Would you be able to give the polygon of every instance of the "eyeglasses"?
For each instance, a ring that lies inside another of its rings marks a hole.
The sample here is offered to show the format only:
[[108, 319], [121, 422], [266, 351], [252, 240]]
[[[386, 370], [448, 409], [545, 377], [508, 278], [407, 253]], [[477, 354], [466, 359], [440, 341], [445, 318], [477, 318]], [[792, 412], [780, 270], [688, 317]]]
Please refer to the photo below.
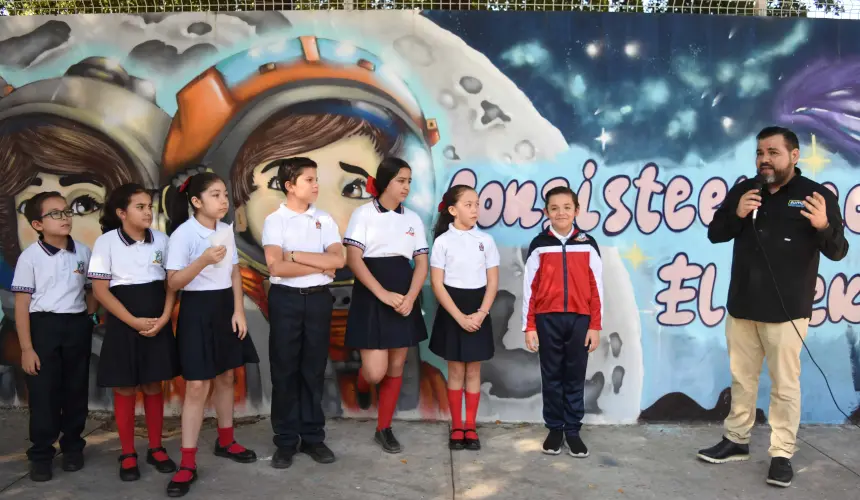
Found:
[[67, 209], [62, 211], [56, 210], [43, 214], [40, 218], [50, 217], [52, 219], [57, 220], [61, 220], [65, 217], [66, 218], [70, 218], [74, 216], [75, 212], [71, 209]]

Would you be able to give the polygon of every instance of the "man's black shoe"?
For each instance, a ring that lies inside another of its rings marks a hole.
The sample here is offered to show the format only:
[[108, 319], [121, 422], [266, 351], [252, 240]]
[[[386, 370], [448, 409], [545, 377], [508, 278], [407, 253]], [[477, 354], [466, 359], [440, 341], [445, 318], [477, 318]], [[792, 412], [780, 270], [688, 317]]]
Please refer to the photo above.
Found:
[[335, 462], [336, 459], [334, 453], [323, 443], [306, 443], [302, 442], [299, 447], [299, 451], [308, 455], [316, 462], [322, 464], [329, 464]]
[[767, 484], [780, 487], [789, 487], [791, 484], [793, 476], [793, 472], [791, 463], [789, 459], [782, 457], [773, 457], [770, 466], [768, 476], [766, 480]]
[[277, 469], [286, 469], [290, 467], [293, 463], [293, 458], [295, 454], [295, 450], [291, 448], [278, 448], [272, 457], [271, 466]]
[[79, 451], [75, 452], [63, 452], [62, 457], [62, 469], [67, 472], [75, 472], [81, 470], [84, 466], [84, 462], [83, 453]]
[[550, 430], [550, 431], [543, 444], [543, 454], [558, 455], [560, 454], [564, 439], [564, 432], [561, 430]]
[[46, 461], [34, 461], [30, 463], [30, 477], [33, 482], [44, 482], [52, 480], [52, 463], [51, 459]]
[[390, 427], [385, 429], [376, 431], [374, 440], [382, 447], [383, 451], [393, 454], [402, 453], [402, 447], [394, 435], [392, 430]]
[[735, 443], [724, 437], [719, 444], [709, 448], [701, 450], [697, 453], [697, 458], [709, 463], [718, 464], [737, 461], [744, 461], [749, 460], [749, 445]]

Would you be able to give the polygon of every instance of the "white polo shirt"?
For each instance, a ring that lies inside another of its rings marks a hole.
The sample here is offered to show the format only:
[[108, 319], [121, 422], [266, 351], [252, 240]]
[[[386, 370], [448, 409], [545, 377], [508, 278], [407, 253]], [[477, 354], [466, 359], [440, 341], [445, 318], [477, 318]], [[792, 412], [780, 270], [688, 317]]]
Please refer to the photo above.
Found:
[[[303, 213], [296, 213], [282, 204], [280, 208], [265, 218], [262, 234], [262, 246], [278, 246], [283, 252], [292, 251], [301, 252], [322, 253], [333, 244], [341, 243], [340, 233], [336, 223], [329, 214], [312, 206]], [[298, 288], [306, 288], [326, 285], [332, 282], [332, 278], [321, 273], [297, 277], [270, 277], [270, 283]]]
[[[169, 239], [165, 269], [169, 271], [180, 271], [197, 259], [211, 246], [209, 238], [215, 231], [204, 226], [197, 221], [196, 217], [192, 216], [175, 230]], [[233, 264], [220, 267], [210, 265], [204, 268], [183, 290], [194, 291], [221, 290], [232, 287], [232, 266], [238, 264], [238, 254], [235, 243], [235, 236], [233, 236], [232, 247], [232, 256], [229, 251], [224, 259], [230, 259]], [[229, 229], [230, 225], [217, 221], [216, 230]]]
[[363, 249], [363, 258], [370, 258], [402, 256], [410, 260], [416, 256], [429, 253], [424, 224], [418, 215], [411, 210], [400, 205], [394, 210], [389, 211], [379, 204], [378, 199], [361, 206], [354, 211], [350, 219], [343, 242], [347, 245]]
[[68, 314], [85, 312], [87, 308], [85, 290], [90, 286], [86, 274], [91, 253], [89, 248], [68, 237], [68, 246], [62, 250], [40, 240], [26, 248], [18, 259], [11, 288], [13, 292], [28, 293], [32, 296], [29, 309], [30, 313], [39, 312], [63, 313]]
[[444, 284], [451, 287], [462, 289], [478, 289], [487, 285], [487, 269], [500, 266], [500, 256], [492, 236], [482, 231], [476, 226], [467, 231], [462, 231], [449, 224], [448, 230], [437, 238], [434, 242], [430, 258], [430, 267], [444, 269]]
[[149, 229], [145, 233], [143, 241], [134, 241], [121, 227], [104, 234], [97, 239], [94, 245], [88, 271], [88, 278], [96, 280], [110, 280], [109, 286], [144, 284], [164, 280], [166, 273], [164, 267], [168, 244], [168, 237], [163, 233]]

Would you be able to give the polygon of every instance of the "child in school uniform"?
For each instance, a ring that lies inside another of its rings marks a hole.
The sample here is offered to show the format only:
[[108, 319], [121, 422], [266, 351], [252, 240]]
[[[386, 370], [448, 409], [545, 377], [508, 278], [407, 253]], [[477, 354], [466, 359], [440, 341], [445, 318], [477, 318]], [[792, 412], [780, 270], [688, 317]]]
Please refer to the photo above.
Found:
[[566, 442], [571, 457], [586, 458], [590, 453], [579, 435], [584, 415], [584, 389], [588, 355], [599, 346], [603, 312], [603, 293], [602, 264], [598, 246], [594, 238], [578, 229], [574, 223], [579, 207], [577, 196], [569, 187], [559, 186], [548, 191], [545, 198], [545, 213], [551, 225], [532, 240], [528, 251], [523, 288], [523, 327], [527, 349], [539, 353], [542, 379], [543, 415], [549, 433], [543, 444], [543, 453], [558, 455]]
[[[480, 397], [480, 362], [492, 359], [494, 352], [494, 338], [488, 314], [498, 290], [499, 253], [492, 237], [477, 227], [479, 200], [477, 192], [469, 186], [458, 185], [450, 188], [444, 195], [439, 207], [440, 214], [434, 232], [434, 241], [430, 258], [432, 288], [439, 304], [430, 340], [430, 350], [448, 362], [448, 396], [452, 425], [448, 448], [455, 450], [480, 450], [480, 443], [476, 429], [476, 420]], [[466, 420], [463, 426], [462, 413], [464, 384], [466, 405]]]
[[272, 467], [282, 469], [290, 467], [297, 449], [319, 463], [333, 463], [336, 455], [325, 445], [325, 417], [322, 407], [325, 370], [328, 358], [329, 330], [333, 307], [333, 296], [327, 285], [333, 281], [334, 271], [343, 267], [345, 260], [339, 230], [332, 216], [314, 206], [319, 190], [316, 162], [308, 158], [296, 157], [278, 161], [278, 183], [286, 195], [286, 202], [264, 220], [262, 237], [271, 286], [269, 290], [270, 358], [272, 385], [271, 421], [277, 450], [272, 458]]
[[58, 192], [42, 192], [25, 201], [24, 214], [31, 225], [39, 234], [39, 240], [24, 250], [18, 259], [11, 288], [16, 294], [15, 317], [22, 354], [22, 369], [28, 375], [26, 379], [29, 397], [29, 434], [32, 445], [26, 453], [30, 462], [30, 476], [33, 481], [42, 482], [52, 479], [52, 461], [56, 451], [53, 444], [61, 434], [60, 443], [63, 459], [63, 471], [74, 472], [84, 467], [83, 452], [86, 443], [82, 436], [88, 412], [88, 385], [95, 301], [87, 290], [86, 268], [90, 259], [90, 249], [70, 237], [74, 212]]
[[[218, 422], [218, 437], [214, 449], [215, 455], [243, 463], [256, 462], [256, 454], [235, 442], [233, 430], [233, 370], [247, 363], [259, 363], [259, 357], [248, 333], [244, 310], [242, 284], [238, 266], [238, 255], [231, 226], [220, 221], [228, 212], [229, 204], [226, 184], [215, 173], [201, 172], [188, 178], [178, 190], [178, 198], [170, 207], [170, 235], [166, 263], [168, 287], [181, 293], [176, 335], [181, 373], [187, 384], [182, 412], [182, 443], [179, 469], [167, 486], [168, 497], [184, 496], [197, 478], [196, 455], [198, 438], [210, 384], [215, 383], [212, 398]], [[216, 233], [229, 233], [227, 245], [213, 245], [209, 238]], [[189, 204], [195, 213], [189, 218]]]
[[426, 328], [417, 299], [428, 273], [428, 247], [423, 223], [418, 215], [402, 205], [409, 193], [412, 178], [411, 167], [401, 159], [388, 157], [379, 164], [376, 179], [368, 177], [367, 190], [374, 197], [373, 201], [357, 208], [350, 218], [344, 240], [347, 251], [347, 262], [356, 277], [351, 300], [344, 345], [360, 350], [362, 364], [357, 383], [358, 396], [369, 394], [371, 384], [380, 384], [378, 395], [378, 423], [374, 439], [387, 453], [399, 453], [403, 450], [390, 427], [402, 384], [402, 375], [408, 349], [427, 338]]
[[133, 481], [141, 478], [134, 443], [134, 422], [137, 387], [144, 393], [144, 406], [149, 442], [146, 461], [162, 473], [174, 472], [177, 466], [169, 457], [161, 444], [164, 406], [162, 383], [179, 375], [178, 355], [170, 320], [176, 296], [176, 291], [167, 290], [164, 260], [167, 253], [168, 239], [164, 233], [150, 229], [153, 218], [151, 194], [140, 184], [124, 184], [113, 190], [106, 201], [100, 221], [103, 234], [95, 242], [88, 272], [96, 298], [108, 312], [97, 377], [98, 386], [114, 388], [114, 410], [121, 447], [119, 477], [124, 481]]

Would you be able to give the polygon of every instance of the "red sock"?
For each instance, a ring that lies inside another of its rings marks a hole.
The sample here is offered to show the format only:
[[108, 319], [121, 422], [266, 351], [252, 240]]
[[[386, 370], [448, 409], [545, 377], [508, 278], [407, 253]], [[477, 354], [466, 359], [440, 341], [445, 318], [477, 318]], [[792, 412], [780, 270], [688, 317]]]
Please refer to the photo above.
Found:
[[394, 413], [396, 409], [396, 405], [400, 392], [402, 384], [402, 376], [394, 377], [386, 376], [380, 385], [378, 407], [378, 423], [377, 430], [382, 430], [390, 427]]
[[476, 393], [471, 393], [467, 391], [465, 394], [466, 406], [466, 429], [475, 430], [476, 428], [476, 420], [480, 399], [480, 392]]
[[[160, 392], [152, 395], [144, 394], [144, 405], [146, 422], [150, 449], [162, 448], [163, 412], [163, 394]], [[153, 458], [158, 461], [164, 461], [168, 459], [167, 453], [161, 451], [153, 453]]]
[[451, 418], [452, 439], [462, 439], [463, 435], [462, 431], [463, 427], [462, 416], [462, 409], [463, 389], [454, 390], [449, 388], [447, 392]]
[[[197, 448], [180, 448], [181, 458], [180, 467], [196, 470], [196, 458]], [[173, 476], [172, 481], [177, 482], [190, 482], [193, 476], [192, 471], [181, 469]]]
[[[134, 417], [136, 397], [135, 395], [126, 396], [114, 391], [114, 406], [115, 418], [123, 455], [135, 453], [134, 440]], [[137, 465], [136, 459], [132, 458], [125, 458], [121, 464], [121, 468], [131, 468]]]
[[237, 443], [235, 443], [233, 426], [228, 428], [218, 428], [219, 444], [222, 448], [226, 446], [229, 453], [240, 453], [246, 450], [245, 448]]
[[361, 370], [359, 370], [357, 378], [356, 386], [356, 390], [361, 393], [366, 393], [370, 391], [370, 387], [368, 383], [363, 376]]

